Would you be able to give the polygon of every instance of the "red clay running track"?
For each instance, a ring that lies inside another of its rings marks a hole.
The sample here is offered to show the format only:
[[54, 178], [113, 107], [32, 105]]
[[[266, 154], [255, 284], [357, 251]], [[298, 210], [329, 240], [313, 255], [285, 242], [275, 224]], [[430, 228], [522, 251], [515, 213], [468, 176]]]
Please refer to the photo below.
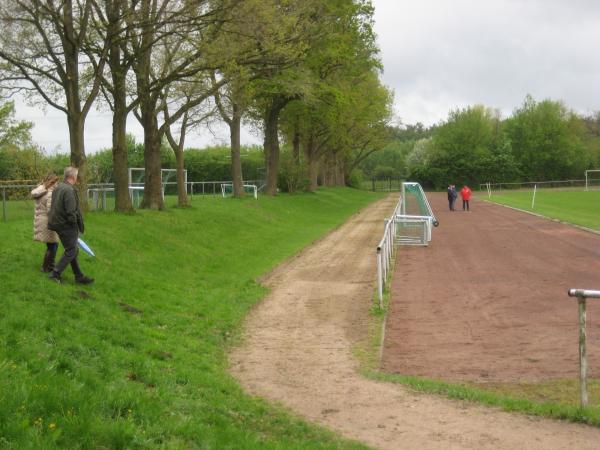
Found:
[[[386, 328], [382, 366], [388, 372], [423, 376], [436, 379], [490, 381], [517, 381], [574, 378], [578, 377], [578, 328], [577, 301], [567, 296], [567, 288], [600, 289], [600, 236], [574, 227], [475, 199], [470, 212], [449, 211], [445, 194], [429, 194], [428, 198], [441, 225], [435, 229], [429, 247], [400, 247], [392, 284], [392, 298]], [[592, 377], [600, 377], [600, 299], [590, 299], [587, 308], [588, 374]]]

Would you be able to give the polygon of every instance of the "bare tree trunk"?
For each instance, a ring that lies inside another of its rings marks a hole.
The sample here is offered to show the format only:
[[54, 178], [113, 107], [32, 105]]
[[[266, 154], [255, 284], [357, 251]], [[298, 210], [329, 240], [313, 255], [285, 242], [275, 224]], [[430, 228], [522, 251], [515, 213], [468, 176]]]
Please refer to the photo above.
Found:
[[66, 77], [64, 85], [68, 113], [67, 118], [70, 142], [70, 157], [71, 165], [79, 169], [78, 184], [79, 197], [83, 210], [87, 209], [87, 181], [88, 177], [85, 150], [84, 135], [85, 115], [82, 111], [79, 89], [79, 49], [76, 43], [74, 25], [72, 0], [66, 0], [63, 11], [63, 17], [64, 37], [62, 37], [62, 43], [64, 50], [64, 66]]
[[70, 161], [71, 165], [79, 169], [78, 178], [78, 185], [77, 185], [81, 207], [87, 210], [87, 181], [88, 177], [87, 170], [87, 164], [84, 147], [84, 133], [85, 117], [80, 114], [70, 113], [67, 117], [69, 131], [70, 145]]
[[267, 110], [265, 118], [265, 154], [267, 175], [265, 192], [270, 195], [275, 195], [277, 192], [277, 181], [279, 166], [279, 156], [278, 125], [278, 119], [279, 111], [273, 106], [268, 109]]
[[129, 190], [128, 167], [128, 158], [126, 144], [126, 137], [127, 127], [126, 122], [128, 114], [126, 92], [126, 69], [123, 65], [121, 59], [121, 50], [119, 40], [121, 22], [122, 4], [121, 0], [115, 0], [106, 2], [108, 25], [107, 32], [110, 40], [109, 63], [113, 84], [113, 119], [112, 140], [113, 174], [115, 189], [115, 212], [132, 212], [133, 208]]
[[245, 193], [244, 191], [242, 170], [241, 157], [241, 145], [240, 141], [241, 119], [240, 108], [234, 103], [232, 106], [233, 110], [232, 119], [230, 125], [231, 154], [232, 168], [233, 195], [236, 197], [243, 197]]
[[346, 185], [345, 181], [344, 158], [339, 153], [335, 153], [335, 186], [342, 186], [342, 187]]
[[317, 152], [315, 147], [314, 136], [311, 134], [306, 144], [305, 151], [306, 158], [308, 165], [308, 176], [309, 180], [308, 191], [311, 192], [315, 192], [318, 186], [319, 160], [318, 162]]
[[270, 195], [276, 195], [277, 191], [277, 181], [279, 170], [279, 161], [280, 151], [278, 135], [278, 126], [279, 116], [281, 111], [290, 100], [283, 97], [275, 97], [267, 108], [265, 116], [265, 156], [267, 172], [267, 179], [265, 192]]
[[184, 207], [189, 206], [189, 203], [187, 193], [187, 186], [185, 181], [184, 154], [183, 142], [182, 142], [175, 153], [177, 166], [176, 167], [178, 199], [178, 207]]
[[301, 136], [298, 130], [297, 129], [294, 133], [293, 142], [293, 157], [295, 162], [299, 167], [300, 163], [300, 140]]
[[142, 208], [164, 210], [164, 203], [162, 193], [161, 161], [160, 154], [160, 135], [158, 129], [157, 119], [154, 113], [155, 108], [149, 107], [146, 111], [142, 111], [142, 123], [144, 130], [144, 149], [145, 171], [144, 192]]

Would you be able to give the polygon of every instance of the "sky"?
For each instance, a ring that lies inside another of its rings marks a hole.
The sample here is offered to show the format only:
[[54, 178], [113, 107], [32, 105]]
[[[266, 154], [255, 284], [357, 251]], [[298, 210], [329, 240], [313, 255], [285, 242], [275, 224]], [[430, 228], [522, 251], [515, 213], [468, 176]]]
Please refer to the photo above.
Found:
[[[546, 99], [561, 100], [569, 107], [581, 114], [589, 114], [600, 109], [600, 53], [597, 46], [600, 41], [600, 1], [593, 0], [372, 0], [375, 10], [375, 26], [384, 69], [382, 80], [395, 94], [394, 111], [395, 123], [433, 125], [446, 119], [450, 110], [480, 104], [499, 109], [505, 118], [522, 104], [528, 93], [537, 101]], [[39, 107], [31, 108], [17, 102], [17, 118], [34, 121], [33, 139], [48, 152], [68, 152], [68, 132], [64, 114], [50, 108], [45, 112]], [[86, 127], [86, 151], [90, 153], [111, 146], [111, 117], [109, 111], [91, 110]], [[203, 129], [186, 139], [187, 145], [199, 147], [229, 142], [227, 127], [214, 127], [210, 130]], [[245, 127], [242, 137], [242, 144], [260, 144], [263, 138], [255, 131]], [[143, 131], [133, 116], [127, 125], [138, 141], [143, 141]]]
[[420, 122], [428, 126], [446, 119], [450, 110], [480, 104], [499, 109], [505, 118], [522, 104], [528, 93], [537, 101], [546, 99], [561, 100], [570, 108], [585, 115], [600, 109], [600, 55], [597, 46], [600, 41], [600, 2], [592, 0], [424, 0], [416, 1], [372, 0], [375, 7], [375, 26], [384, 67], [383, 82], [395, 91], [395, 118], [405, 124]]

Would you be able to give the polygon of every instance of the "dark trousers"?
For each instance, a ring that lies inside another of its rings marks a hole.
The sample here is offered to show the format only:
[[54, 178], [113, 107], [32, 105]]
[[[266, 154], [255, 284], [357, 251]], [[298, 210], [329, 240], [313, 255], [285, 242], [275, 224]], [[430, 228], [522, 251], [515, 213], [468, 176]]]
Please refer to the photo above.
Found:
[[468, 212], [469, 208], [469, 200], [463, 200], [463, 210], [465, 210], [465, 208]]
[[47, 247], [47, 251], [55, 253], [58, 249], [58, 243], [46, 243]]
[[453, 198], [449, 198], [448, 200], [449, 204], [449, 208], [450, 210], [454, 210], [454, 205], [455, 199]]
[[60, 275], [65, 270], [66, 266], [70, 264], [75, 277], [81, 277], [83, 274], [78, 264], [77, 257], [79, 251], [78, 242], [79, 232], [77, 228], [73, 228], [57, 232], [65, 251], [60, 260], [53, 270]]

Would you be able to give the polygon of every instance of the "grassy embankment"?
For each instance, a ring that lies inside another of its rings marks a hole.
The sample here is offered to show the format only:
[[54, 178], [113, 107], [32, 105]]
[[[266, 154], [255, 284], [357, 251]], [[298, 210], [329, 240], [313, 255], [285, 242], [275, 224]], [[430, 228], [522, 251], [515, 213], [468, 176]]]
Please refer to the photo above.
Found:
[[330, 189], [313, 194], [242, 200], [214, 198], [195, 199], [192, 209], [171, 208], [164, 212], [140, 211], [136, 214], [90, 213], [86, 216], [86, 239], [98, 255], [95, 259], [81, 253], [81, 265], [85, 273], [97, 279], [94, 285], [84, 288], [74, 284], [69, 268], [65, 273], [63, 285], [52, 284], [39, 270], [44, 245], [31, 240], [31, 214], [18, 213], [19, 202], [11, 202], [10, 221], [0, 224], [3, 241], [0, 250], [0, 285], [2, 304], [0, 319], [0, 448], [257, 448], [363, 448], [322, 429], [312, 426], [261, 400], [247, 396], [227, 372], [226, 351], [239, 336], [240, 325], [247, 312], [266, 292], [255, 280], [283, 260], [339, 224], [379, 195], [347, 189]]
[[[404, 384], [418, 391], [437, 394], [453, 398], [499, 407], [505, 410], [586, 423], [600, 427], [600, 379], [588, 379], [589, 406], [583, 409], [579, 407], [579, 380], [553, 380], [536, 383], [454, 383], [411, 376], [392, 375], [378, 371], [378, 359], [380, 339], [380, 326], [373, 325], [370, 341], [365, 344], [369, 349], [360, 349], [356, 352], [361, 358], [365, 375], [371, 378]], [[600, 231], [600, 191], [561, 191], [541, 190], [536, 193], [535, 206], [531, 208], [533, 191], [505, 191], [500, 194], [493, 193], [491, 200], [501, 204], [529, 211], [555, 219]], [[374, 320], [381, 317], [379, 313], [374, 316]], [[401, 258], [401, 249], [397, 256]], [[591, 360], [587, 364], [595, 364]], [[486, 198], [480, 193], [481, 199]]]

